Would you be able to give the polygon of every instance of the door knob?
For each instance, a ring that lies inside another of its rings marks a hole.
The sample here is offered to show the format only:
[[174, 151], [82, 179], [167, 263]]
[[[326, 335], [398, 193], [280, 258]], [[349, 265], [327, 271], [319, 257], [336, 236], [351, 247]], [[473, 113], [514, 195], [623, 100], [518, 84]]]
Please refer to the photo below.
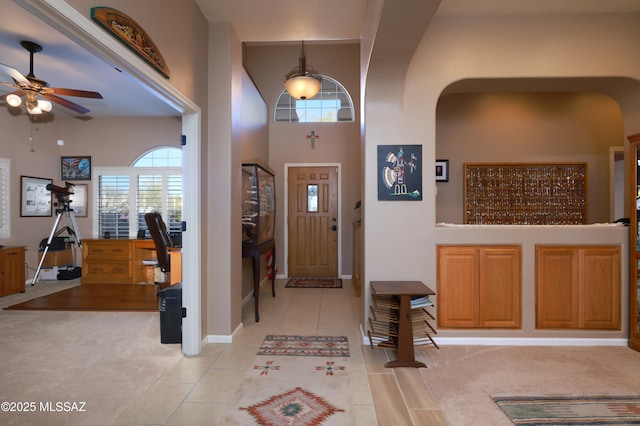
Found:
[[337, 230], [337, 226], [335, 225], [333, 225], [331, 229], [331, 230], [336, 231]]

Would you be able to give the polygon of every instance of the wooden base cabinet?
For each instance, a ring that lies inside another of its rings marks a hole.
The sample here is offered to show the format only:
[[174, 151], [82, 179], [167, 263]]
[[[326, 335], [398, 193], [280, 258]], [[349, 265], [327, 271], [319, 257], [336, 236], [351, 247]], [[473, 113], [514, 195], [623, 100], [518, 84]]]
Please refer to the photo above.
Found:
[[621, 248], [617, 246], [546, 246], [538, 245], [536, 249], [536, 328], [593, 329], [619, 330], [621, 323]]
[[438, 308], [437, 323], [439, 328], [521, 328], [521, 281], [522, 258], [520, 246], [437, 246], [437, 282]]
[[16, 293], [20, 293], [25, 291], [25, 247], [5, 247], [0, 250], [0, 296], [4, 296]]

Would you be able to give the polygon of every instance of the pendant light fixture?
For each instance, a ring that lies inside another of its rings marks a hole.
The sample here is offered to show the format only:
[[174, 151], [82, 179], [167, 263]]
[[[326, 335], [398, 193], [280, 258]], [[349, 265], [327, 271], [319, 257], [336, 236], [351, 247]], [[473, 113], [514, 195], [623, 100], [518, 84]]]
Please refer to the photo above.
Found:
[[301, 55], [300, 55], [298, 68], [288, 75], [284, 84], [289, 95], [296, 99], [305, 100], [313, 98], [320, 90], [321, 84], [319, 80], [306, 70], [306, 61], [304, 49], [304, 41], [302, 41]]

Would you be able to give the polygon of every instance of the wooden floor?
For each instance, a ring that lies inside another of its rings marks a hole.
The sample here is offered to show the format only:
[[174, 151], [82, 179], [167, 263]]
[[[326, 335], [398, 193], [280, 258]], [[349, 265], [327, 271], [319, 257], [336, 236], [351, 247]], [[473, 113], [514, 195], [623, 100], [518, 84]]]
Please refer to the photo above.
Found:
[[71, 311], [158, 311], [158, 299], [156, 286], [152, 285], [101, 284], [82, 285], [24, 302], [5, 308], [11, 310], [48, 310]]

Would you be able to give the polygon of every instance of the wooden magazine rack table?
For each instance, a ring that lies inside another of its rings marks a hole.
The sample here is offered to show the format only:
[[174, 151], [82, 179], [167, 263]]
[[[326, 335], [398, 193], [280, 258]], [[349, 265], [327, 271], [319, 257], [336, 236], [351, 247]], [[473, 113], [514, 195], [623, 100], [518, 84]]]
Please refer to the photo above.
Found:
[[[397, 359], [384, 364], [386, 368], [404, 367], [427, 367], [424, 363], [415, 360], [414, 355], [413, 316], [411, 304], [411, 296], [430, 296], [436, 293], [420, 281], [371, 281], [371, 287], [374, 297], [379, 296], [389, 296], [393, 302], [398, 301], [397, 316], [394, 320], [389, 323], [389, 329], [388, 340], [378, 345], [381, 347], [391, 344], [397, 353]], [[430, 342], [436, 347], [435, 342], [431, 339], [430, 334], [436, 332], [427, 324], [429, 330], [424, 334]]]

